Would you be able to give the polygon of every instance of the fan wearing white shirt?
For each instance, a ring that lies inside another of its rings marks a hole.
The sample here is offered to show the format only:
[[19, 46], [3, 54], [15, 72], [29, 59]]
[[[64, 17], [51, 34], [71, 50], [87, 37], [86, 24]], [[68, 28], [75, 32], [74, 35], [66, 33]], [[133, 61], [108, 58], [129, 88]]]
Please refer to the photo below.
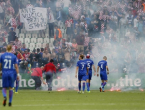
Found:
[[52, 12], [51, 8], [48, 8], [48, 19], [49, 31], [49, 35], [52, 39], [54, 36], [54, 23], [55, 21], [54, 16]]

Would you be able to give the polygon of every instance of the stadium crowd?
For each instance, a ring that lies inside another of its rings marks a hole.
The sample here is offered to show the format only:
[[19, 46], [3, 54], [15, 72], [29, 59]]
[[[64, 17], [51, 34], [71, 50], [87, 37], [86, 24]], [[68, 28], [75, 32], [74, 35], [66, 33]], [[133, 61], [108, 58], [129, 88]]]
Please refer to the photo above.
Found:
[[[41, 66], [47, 64], [50, 59], [53, 59], [55, 64], [58, 71], [62, 70], [66, 67], [70, 68], [75, 66], [75, 62], [79, 54], [90, 54], [92, 59], [97, 62], [105, 55], [103, 54], [107, 55], [108, 59], [111, 63], [111, 72], [123, 72], [130, 71], [143, 73], [145, 70], [144, 68], [145, 64], [144, 62], [145, 58], [143, 49], [145, 44], [144, 42], [145, 28], [145, 0], [29, 0], [0, 0], [0, 21], [1, 25], [0, 34], [0, 52], [2, 53], [6, 51], [6, 45], [9, 44], [13, 45], [13, 53], [16, 54], [18, 59], [22, 58], [21, 53], [25, 59], [20, 63], [21, 72], [29, 71], [30, 68], [40, 67]], [[20, 40], [20, 33], [25, 35], [28, 33], [23, 33], [24, 27], [23, 23], [20, 22], [19, 9], [25, 8], [29, 8], [32, 7], [42, 7], [47, 8], [48, 12], [48, 25], [46, 30], [39, 31], [39, 38], [53, 39], [52, 42], [48, 43], [44, 46], [39, 48], [34, 48], [32, 51], [26, 44]], [[49, 33], [47, 38], [46, 33]]]

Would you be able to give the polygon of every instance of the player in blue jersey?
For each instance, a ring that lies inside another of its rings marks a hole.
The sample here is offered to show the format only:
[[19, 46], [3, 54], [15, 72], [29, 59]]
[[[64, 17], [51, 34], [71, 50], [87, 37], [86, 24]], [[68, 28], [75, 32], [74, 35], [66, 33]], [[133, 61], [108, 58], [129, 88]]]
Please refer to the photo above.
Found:
[[85, 89], [86, 75], [88, 75], [88, 69], [87, 64], [85, 60], [83, 60], [84, 56], [85, 55], [80, 55], [79, 57], [79, 61], [77, 63], [76, 72], [75, 76], [77, 79], [77, 73], [78, 75], [78, 82], [79, 80], [78, 86], [79, 90], [78, 93], [81, 93], [81, 81], [83, 82], [83, 92], [82, 93], [84, 93]]
[[[14, 81], [14, 76], [15, 70], [16, 68], [17, 75], [17, 79], [19, 79], [19, 71], [18, 66], [16, 61], [16, 57], [15, 55], [11, 53], [12, 49], [12, 47], [13, 46], [9, 45], [7, 47], [7, 52], [2, 55], [1, 54], [0, 61], [0, 74], [2, 74], [2, 89], [3, 87], [2, 92], [4, 98], [3, 105], [4, 106], [6, 105], [7, 95], [6, 89], [9, 88], [9, 106], [13, 105], [12, 104], [13, 93]], [[14, 64], [15, 68], [14, 70], [13, 66]]]
[[87, 67], [88, 65], [89, 71], [87, 77], [87, 92], [90, 93], [90, 84], [92, 77], [92, 66], [93, 68], [95, 73], [93, 74], [96, 75], [96, 69], [94, 65], [94, 62], [90, 59], [90, 55], [88, 54], [87, 54], [85, 62], [86, 60], [87, 64]]
[[[98, 63], [97, 72], [97, 76], [99, 76], [98, 71], [99, 73], [99, 67], [100, 69], [100, 77], [102, 81], [100, 89], [100, 92], [104, 92], [104, 88], [106, 84], [108, 79], [107, 78], [107, 74], [109, 74], [109, 69], [107, 63], [107, 58], [105, 55], [103, 58], [103, 60], [102, 60]], [[107, 68], [107, 73], [106, 71]]]
[[[15, 94], [18, 94], [19, 82], [19, 80], [17, 78], [17, 74], [16, 69], [15, 71], [14, 78], [16, 79], [14, 79], [16, 83], [15, 92]], [[20, 62], [24, 59], [23, 55], [18, 51], [17, 50], [18, 54], [20, 54], [21, 58], [21, 59], [16, 58], [18, 59], [16, 60], [19, 67]], [[17, 57], [17, 54], [14, 55]], [[14, 87], [13, 90], [14, 92]], [[15, 69], [15, 67], [13, 68]]]

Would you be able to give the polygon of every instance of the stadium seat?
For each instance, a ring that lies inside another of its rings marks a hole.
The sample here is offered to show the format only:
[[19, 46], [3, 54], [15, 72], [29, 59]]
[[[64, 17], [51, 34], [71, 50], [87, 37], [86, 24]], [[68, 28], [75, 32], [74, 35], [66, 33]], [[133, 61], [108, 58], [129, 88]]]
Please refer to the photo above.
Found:
[[26, 30], [25, 29], [21, 29], [21, 33], [26, 33]]
[[30, 38], [25, 38], [25, 43], [30, 43]]
[[25, 35], [23, 34], [19, 34], [19, 38], [25, 38]]
[[31, 47], [29, 48], [31, 52], [35, 49]]
[[49, 38], [49, 34], [45, 34], [45, 37], [48, 38]]
[[37, 43], [43, 43], [43, 38], [38, 38], [37, 41]]
[[32, 34], [32, 38], [37, 38], [38, 37], [37, 34]]
[[43, 43], [43, 48], [45, 48], [46, 44], [47, 43]]
[[50, 42], [53, 43], [54, 39], [53, 37], [52, 39], [51, 37]]
[[41, 48], [41, 43], [36, 43], [36, 48]]
[[34, 49], [36, 47], [35, 44], [36, 43], [30, 43], [30, 48]]
[[31, 38], [31, 43], [37, 43], [37, 42], [36, 38]]
[[32, 34], [32, 31], [26, 31], [27, 34]]
[[22, 42], [20, 43], [24, 43], [24, 39], [23, 38], [20, 38], [18, 39]]
[[49, 47], [53, 48], [53, 46], [54, 48], [53, 43], [49, 43]]
[[26, 38], [31, 38], [31, 34], [26, 34]]
[[26, 48], [27, 48], [31, 47], [29, 45], [29, 43], [25, 43]]
[[44, 43], [49, 43], [49, 38], [44, 38]]

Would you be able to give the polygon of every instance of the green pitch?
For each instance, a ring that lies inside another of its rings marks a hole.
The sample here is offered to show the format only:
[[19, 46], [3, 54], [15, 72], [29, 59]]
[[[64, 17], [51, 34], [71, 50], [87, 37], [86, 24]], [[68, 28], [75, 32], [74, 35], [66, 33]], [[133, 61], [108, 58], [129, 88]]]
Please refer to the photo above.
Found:
[[7, 107], [9, 106], [4, 107], [2, 106], [2, 102], [3, 98], [1, 94], [0, 96], [0, 100], [1, 102], [0, 106], [0, 110], [145, 110], [145, 92], [136, 91], [124, 92], [109, 92], [101, 93], [98, 91], [91, 91], [91, 93], [79, 94], [75, 91], [55, 92], [40, 91], [24, 90], [19, 90], [19, 94], [14, 94], [13, 100], [12, 107]]

